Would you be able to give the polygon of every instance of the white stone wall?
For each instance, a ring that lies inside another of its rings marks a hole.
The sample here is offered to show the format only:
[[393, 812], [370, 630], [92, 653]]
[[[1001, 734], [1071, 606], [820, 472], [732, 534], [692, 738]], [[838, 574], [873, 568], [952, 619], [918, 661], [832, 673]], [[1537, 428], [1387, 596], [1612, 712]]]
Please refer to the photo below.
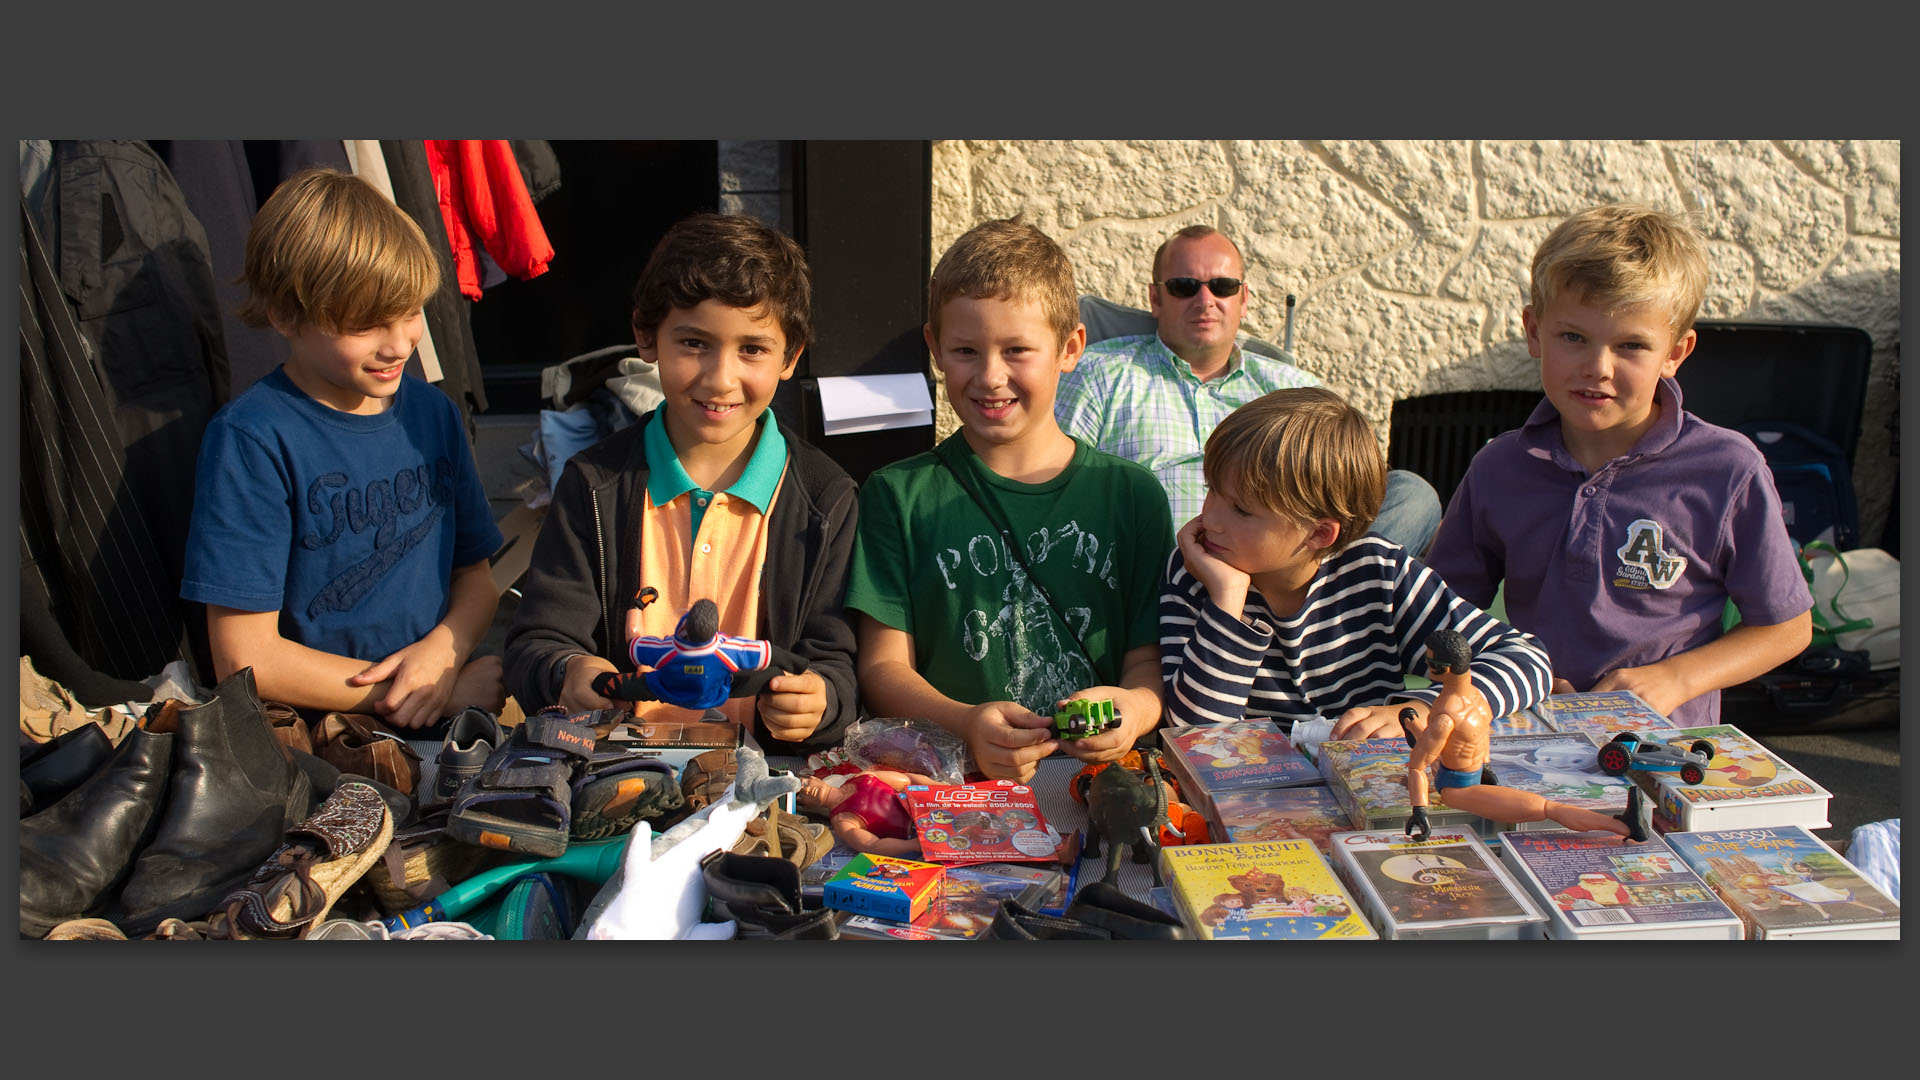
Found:
[[[1692, 214], [1709, 240], [1714, 266], [1702, 318], [1843, 324], [1863, 328], [1874, 342], [1873, 372], [1855, 465], [1864, 539], [1878, 538], [1896, 478], [1888, 427], [1897, 404], [1889, 386], [1900, 332], [1900, 179], [1897, 141], [1773, 141], [1098, 142], [948, 141], [933, 144], [932, 260], [973, 223], [1019, 212], [1062, 244], [1074, 262], [1080, 290], [1144, 309], [1152, 252], [1167, 235], [1186, 224], [1209, 223], [1230, 235], [1243, 250], [1253, 294], [1244, 330], [1278, 343], [1283, 336], [1285, 294], [1297, 296], [1292, 350], [1305, 367], [1340, 385], [1376, 423], [1384, 445], [1392, 401], [1447, 389], [1539, 388], [1537, 365], [1526, 352], [1520, 320], [1532, 251], [1550, 228], [1569, 213], [1596, 202], [1633, 201]], [[943, 438], [958, 426], [942, 394], [935, 430]]]

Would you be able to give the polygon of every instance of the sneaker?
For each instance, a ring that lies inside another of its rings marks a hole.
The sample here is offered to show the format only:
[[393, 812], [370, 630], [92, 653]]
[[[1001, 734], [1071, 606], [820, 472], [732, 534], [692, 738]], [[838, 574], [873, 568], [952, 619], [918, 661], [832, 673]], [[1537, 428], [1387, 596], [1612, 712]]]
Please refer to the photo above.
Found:
[[466, 783], [481, 773], [489, 756], [506, 739], [503, 730], [494, 715], [476, 707], [469, 707], [457, 714], [449, 723], [448, 732], [436, 760], [436, 775], [430, 802], [438, 803], [452, 801]]

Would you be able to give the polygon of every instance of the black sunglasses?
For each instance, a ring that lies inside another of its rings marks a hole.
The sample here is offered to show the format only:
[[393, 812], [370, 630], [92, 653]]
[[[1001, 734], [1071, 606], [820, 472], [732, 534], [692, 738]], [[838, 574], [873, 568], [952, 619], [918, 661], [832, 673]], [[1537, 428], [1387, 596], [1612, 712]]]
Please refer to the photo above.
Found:
[[1173, 298], [1186, 299], [1195, 296], [1204, 284], [1215, 297], [1224, 299], [1236, 295], [1244, 284], [1241, 279], [1226, 277], [1215, 277], [1204, 281], [1191, 277], [1173, 277], [1160, 282], [1154, 283], [1164, 288]]

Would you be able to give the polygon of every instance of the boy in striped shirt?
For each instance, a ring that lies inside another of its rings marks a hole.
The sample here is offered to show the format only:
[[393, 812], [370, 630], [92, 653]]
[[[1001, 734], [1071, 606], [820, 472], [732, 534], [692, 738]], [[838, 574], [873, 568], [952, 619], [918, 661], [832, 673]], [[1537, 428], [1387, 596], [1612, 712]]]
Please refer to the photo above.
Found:
[[1551, 662], [1536, 640], [1488, 615], [1449, 589], [1440, 577], [1397, 545], [1366, 533], [1382, 502], [1386, 468], [1368, 419], [1338, 395], [1321, 387], [1276, 390], [1234, 411], [1207, 439], [1203, 467], [1208, 489], [1201, 513], [1181, 527], [1166, 569], [1160, 604], [1160, 638], [1168, 720], [1176, 727], [1260, 717], [1286, 723], [1323, 717], [1335, 718], [1332, 738], [1400, 737], [1399, 710], [1411, 706], [1422, 720], [1435, 690], [1405, 690], [1404, 675], [1424, 671], [1426, 640], [1439, 629], [1460, 631], [1473, 650], [1472, 679], [1498, 717], [1528, 707], [1548, 693]]

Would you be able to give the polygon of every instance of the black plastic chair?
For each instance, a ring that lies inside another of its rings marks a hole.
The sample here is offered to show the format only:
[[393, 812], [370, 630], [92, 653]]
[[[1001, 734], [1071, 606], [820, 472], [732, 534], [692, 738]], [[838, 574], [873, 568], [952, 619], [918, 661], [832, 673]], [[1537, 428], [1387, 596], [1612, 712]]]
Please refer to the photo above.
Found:
[[1389, 469], [1404, 469], [1418, 474], [1432, 485], [1444, 506], [1449, 502], [1474, 455], [1494, 436], [1521, 426], [1543, 397], [1538, 390], [1472, 390], [1434, 393], [1395, 401], [1391, 413], [1387, 458]]

